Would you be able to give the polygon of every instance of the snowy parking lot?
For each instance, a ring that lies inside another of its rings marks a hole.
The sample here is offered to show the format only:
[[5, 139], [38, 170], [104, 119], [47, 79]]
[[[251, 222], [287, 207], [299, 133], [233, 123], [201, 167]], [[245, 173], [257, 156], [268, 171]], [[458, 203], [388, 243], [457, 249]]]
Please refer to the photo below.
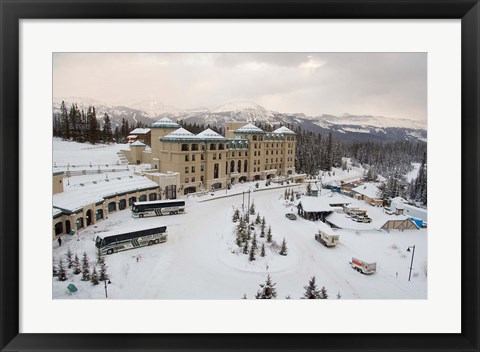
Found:
[[[245, 296], [252, 300], [269, 273], [276, 284], [278, 300], [289, 296], [293, 299], [301, 298], [310, 278], [315, 275], [318, 287], [326, 286], [329, 298], [336, 299], [338, 294], [344, 299], [427, 299], [427, 230], [385, 232], [377, 230], [335, 230], [340, 237], [340, 244], [333, 248], [325, 247], [315, 240], [314, 236], [318, 229], [317, 223], [297, 216], [297, 220], [290, 220], [284, 216], [294, 207], [283, 203], [284, 188], [252, 192], [251, 199], [261, 217], [265, 217], [267, 226], [271, 226], [273, 239], [278, 245], [267, 251], [265, 257], [256, 256], [256, 260], [250, 262], [247, 255], [243, 254], [235, 243], [235, 225], [232, 221], [233, 208], [242, 208], [242, 201], [247, 198], [241, 194], [229, 196], [233, 191], [220, 192], [215, 196], [191, 197], [186, 200], [186, 214], [139, 219], [132, 218], [130, 210], [117, 211], [104, 220], [71, 236], [64, 235], [61, 248], [55, 240], [52, 247], [54, 260], [64, 255], [69, 249], [80, 257], [86, 252], [91, 262], [95, 262], [96, 250], [94, 243], [96, 233], [138, 224], [168, 225], [168, 241], [162, 244], [139, 248], [106, 256], [106, 261], [111, 282], [107, 287], [109, 299], [239, 299]], [[81, 282], [81, 275], [69, 274], [69, 280], [62, 282], [53, 279], [53, 299], [105, 299], [105, 289], [103, 285], [94, 286], [89, 282]], [[352, 269], [349, 263], [353, 257], [375, 261], [377, 265], [377, 272], [372, 275], [361, 274]], [[288, 256], [280, 256], [277, 250], [284, 237], [288, 247]], [[414, 244], [416, 248], [411, 278], [408, 282], [412, 253], [405, 250]], [[71, 295], [66, 288], [69, 283], [76, 284], [78, 291]], [[366, 206], [372, 215], [379, 214], [379, 209], [371, 212], [370, 206]]]

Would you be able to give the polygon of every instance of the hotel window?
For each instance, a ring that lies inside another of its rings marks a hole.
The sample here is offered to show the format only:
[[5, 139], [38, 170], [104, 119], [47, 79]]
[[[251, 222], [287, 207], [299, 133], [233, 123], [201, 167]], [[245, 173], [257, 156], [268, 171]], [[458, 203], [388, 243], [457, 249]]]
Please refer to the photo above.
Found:
[[195, 182], [195, 177], [192, 177], [191, 182]]
[[189, 183], [189, 178], [185, 178], [185, 183]]
[[213, 160], [216, 160], [217, 158], [217, 154], [215, 153], [213, 153]]
[[235, 152], [232, 152], [232, 157], [235, 157]]
[[181, 150], [184, 151], [189, 151], [189, 147], [188, 144], [182, 144], [181, 146]]
[[204, 165], [201, 165], [201, 172], [205, 171], [204, 170]]
[[222, 153], [219, 153], [219, 159], [222, 159]]
[[201, 175], [200, 180], [203, 184], [204, 179], [203, 175], [202, 177]]
[[[257, 140], [257, 136], [255, 135], [253, 135], [252, 138], [252, 140], [256, 141]], [[255, 147], [256, 149], [256, 146]]]
[[189, 160], [189, 155], [185, 155], [185, 161], [188, 162]]
[[201, 154], [201, 159], [202, 161], [206, 159], [205, 158], [204, 154]]
[[217, 148], [216, 149], [216, 144], [212, 143], [211, 145], [210, 143], [210, 150], [216, 150]]
[[189, 173], [189, 168], [187, 167], [185, 167], [185, 173]]
[[192, 161], [195, 161], [195, 155], [193, 153], [192, 157]]
[[195, 166], [192, 166], [191, 168], [191, 172], [194, 173], [195, 173]]

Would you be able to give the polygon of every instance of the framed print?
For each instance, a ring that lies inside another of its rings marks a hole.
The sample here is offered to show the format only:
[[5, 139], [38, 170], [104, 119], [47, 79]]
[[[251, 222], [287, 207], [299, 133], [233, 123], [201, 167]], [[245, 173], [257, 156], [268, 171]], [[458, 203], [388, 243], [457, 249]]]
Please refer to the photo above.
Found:
[[245, 350], [425, 350], [478, 351], [478, 187], [479, 5], [477, 1], [362, 1], [254, 2], [163, 1], [39, 2], [2, 1], [1, 78], [2, 185], [1, 242], [2, 257], [1, 350], [193, 350], [200, 349]]

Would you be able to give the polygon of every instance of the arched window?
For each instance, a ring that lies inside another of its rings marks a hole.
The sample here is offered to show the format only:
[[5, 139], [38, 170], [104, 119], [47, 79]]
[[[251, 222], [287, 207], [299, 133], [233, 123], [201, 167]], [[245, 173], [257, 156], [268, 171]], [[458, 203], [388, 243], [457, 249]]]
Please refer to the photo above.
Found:
[[237, 172], [240, 173], [241, 173], [241, 169], [242, 165], [241, 160], [238, 161]]
[[248, 163], [246, 159], [244, 162], [244, 173], [246, 173], [248, 168], [247, 164], [248, 166]]
[[233, 159], [230, 164], [230, 172], [234, 172], [235, 170], [235, 163]]

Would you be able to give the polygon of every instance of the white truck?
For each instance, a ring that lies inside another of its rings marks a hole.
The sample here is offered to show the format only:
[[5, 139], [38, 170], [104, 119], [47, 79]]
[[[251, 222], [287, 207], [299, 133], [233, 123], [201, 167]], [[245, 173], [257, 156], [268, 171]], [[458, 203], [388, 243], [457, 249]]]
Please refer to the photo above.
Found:
[[328, 234], [324, 232], [320, 229], [316, 235], [315, 234], [315, 239], [322, 244], [327, 247], [335, 247], [339, 242], [339, 235], [335, 234]]
[[374, 262], [368, 262], [352, 257], [352, 261], [350, 263], [353, 269], [361, 273], [366, 274], [371, 274], [375, 273], [376, 269], [376, 263]]

